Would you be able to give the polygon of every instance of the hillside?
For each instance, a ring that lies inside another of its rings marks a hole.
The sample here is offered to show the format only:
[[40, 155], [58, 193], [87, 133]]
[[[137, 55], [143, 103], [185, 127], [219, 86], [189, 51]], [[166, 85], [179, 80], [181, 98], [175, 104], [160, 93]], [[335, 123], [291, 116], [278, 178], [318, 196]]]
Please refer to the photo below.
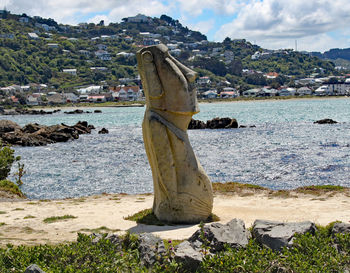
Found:
[[[74, 26], [58, 24], [55, 20], [38, 17], [29, 17], [25, 15], [16, 15], [9, 13], [1, 14], [0, 27], [0, 87], [8, 86], [13, 84], [24, 85], [31, 83], [41, 83], [49, 85], [52, 89], [73, 90], [79, 86], [94, 84], [118, 85], [126, 79], [130, 82], [137, 83], [137, 73], [135, 53], [143, 46], [159, 43], [167, 44], [172, 54], [186, 64], [192, 67], [202, 76], [210, 76], [213, 85], [228, 81], [232, 84], [247, 88], [252, 85], [263, 85], [270, 82], [255, 71], [267, 72], [276, 72], [281, 75], [276, 81], [279, 85], [291, 78], [299, 78], [308, 76], [316, 71], [322, 71], [324, 75], [337, 75], [333, 63], [325, 60], [289, 50], [267, 51], [244, 40], [232, 40], [227, 38], [221, 43], [209, 42], [205, 35], [182, 26], [180, 22], [164, 15], [159, 18], [152, 18], [140, 15], [123, 19], [122, 23], [112, 23], [105, 27], [103, 20], [98, 24], [81, 24]], [[244, 71], [251, 71], [247, 75]]]

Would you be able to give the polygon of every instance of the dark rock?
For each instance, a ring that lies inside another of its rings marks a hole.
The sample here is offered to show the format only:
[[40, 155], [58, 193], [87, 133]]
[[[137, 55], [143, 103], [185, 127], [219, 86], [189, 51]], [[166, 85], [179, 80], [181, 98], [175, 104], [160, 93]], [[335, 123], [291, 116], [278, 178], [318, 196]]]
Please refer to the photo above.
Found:
[[240, 125], [239, 128], [246, 128], [248, 126], [244, 125]]
[[38, 131], [44, 127], [36, 123], [33, 124], [31, 123], [26, 125], [20, 130], [24, 133], [33, 133]]
[[21, 129], [21, 127], [16, 123], [12, 121], [8, 120], [0, 120], [0, 135], [4, 133], [11, 132]]
[[252, 234], [255, 239], [261, 244], [274, 250], [280, 250], [284, 247], [288, 247], [292, 246], [295, 234], [301, 234], [310, 233], [314, 234], [316, 230], [315, 224], [309, 221], [297, 223], [287, 223], [271, 221], [263, 220], [256, 220], [253, 225], [252, 230]]
[[105, 239], [110, 241], [112, 244], [119, 245], [121, 248], [122, 240], [117, 234], [115, 234], [109, 233], [106, 237]]
[[108, 134], [109, 133], [108, 129], [104, 128], [103, 128], [97, 133], [100, 134]]
[[184, 268], [185, 268], [190, 272], [195, 272], [199, 266], [203, 259], [204, 255], [203, 253], [197, 250], [195, 250], [189, 241], [184, 241], [177, 246], [175, 250], [175, 254], [174, 258], [176, 262], [183, 264]]
[[0, 134], [2, 142], [6, 144], [25, 146], [40, 146], [58, 142], [65, 142], [74, 139], [78, 139], [80, 134], [89, 134], [94, 127], [90, 125], [85, 121], [80, 121], [73, 126], [69, 126], [64, 124], [48, 126], [36, 124], [29, 124], [19, 129], [15, 125], [16, 130], [11, 131], [1, 134]]
[[[243, 221], [239, 219], [233, 219], [225, 225], [218, 223], [214, 223], [204, 226], [203, 231], [207, 241], [209, 244], [210, 251], [214, 253], [223, 249], [225, 244], [226, 244], [234, 248], [240, 248], [245, 247], [248, 243], [248, 234], [246, 230], [245, 225]], [[203, 241], [201, 237], [201, 230], [197, 230], [188, 240], [194, 246], [202, 245]]]
[[140, 234], [138, 239], [139, 241], [139, 245], [138, 249], [140, 253], [140, 255], [141, 263], [147, 266], [153, 265], [156, 261], [160, 260], [162, 257], [166, 252], [164, 242], [158, 237], [157, 237], [150, 233], [142, 233], [144, 234]]
[[342, 223], [338, 223], [338, 222], [334, 224], [331, 232], [332, 232], [333, 235], [339, 233], [350, 233], [350, 224]]
[[208, 120], [206, 124], [206, 128], [213, 129], [225, 129], [234, 128], [238, 128], [238, 123], [236, 119], [232, 119], [227, 117], [223, 118], [215, 118], [211, 120]]
[[94, 113], [102, 113], [102, 111], [100, 110], [94, 110]]
[[334, 124], [338, 123], [338, 122], [331, 119], [327, 119], [329, 118], [320, 120], [314, 122], [314, 124]]
[[80, 109], [75, 109], [77, 110], [70, 111], [66, 111], [63, 113], [68, 114], [80, 114], [84, 113], [84, 111]]
[[189, 124], [188, 129], [205, 129], [206, 127], [206, 123], [202, 121], [198, 120], [196, 120], [192, 118]]
[[46, 272], [42, 270], [38, 265], [34, 264], [33, 264], [29, 266], [28, 266], [24, 272], [25, 273], [44, 273]]

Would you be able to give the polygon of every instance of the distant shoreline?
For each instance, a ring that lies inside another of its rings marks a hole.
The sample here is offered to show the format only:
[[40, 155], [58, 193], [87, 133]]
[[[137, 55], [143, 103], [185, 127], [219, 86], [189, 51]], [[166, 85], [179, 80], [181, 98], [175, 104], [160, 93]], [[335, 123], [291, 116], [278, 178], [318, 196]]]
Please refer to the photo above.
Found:
[[[244, 97], [221, 99], [223, 98], [211, 99], [198, 99], [199, 104], [214, 103], [228, 103], [241, 102], [264, 101], [270, 101], [293, 100], [312, 100], [316, 99], [318, 100], [337, 99], [341, 99], [350, 98], [346, 96], [321, 96], [323, 97], [317, 96], [288, 96], [284, 97], [259, 97], [255, 98], [251, 97]], [[145, 101], [136, 101], [134, 102], [116, 102], [94, 103], [70, 104], [59, 105], [45, 106], [39, 105], [41, 106], [22, 106], [23, 108], [30, 109], [43, 110], [48, 109], [52, 110], [59, 109], [67, 109], [88, 108], [92, 108], [127, 107], [145, 107]], [[11, 109], [16, 108], [15, 106]]]

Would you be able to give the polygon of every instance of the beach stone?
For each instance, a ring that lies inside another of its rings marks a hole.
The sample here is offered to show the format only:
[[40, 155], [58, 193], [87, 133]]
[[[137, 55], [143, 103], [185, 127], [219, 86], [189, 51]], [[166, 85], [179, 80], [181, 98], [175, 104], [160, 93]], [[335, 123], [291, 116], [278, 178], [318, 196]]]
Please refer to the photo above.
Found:
[[110, 241], [113, 244], [117, 245], [121, 245], [122, 241], [122, 239], [116, 234], [109, 233], [106, 237], [105, 239]]
[[225, 129], [234, 128], [238, 128], [238, 123], [236, 119], [232, 119], [228, 117], [223, 118], [219, 118], [217, 117], [215, 118], [207, 121], [206, 126], [209, 129]]
[[12, 121], [8, 120], [0, 120], [0, 134], [1, 134], [9, 132], [13, 132], [13, 131], [21, 129], [20, 125]]
[[183, 264], [184, 268], [185, 268], [190, 272], [195, 272], [199, 266], [203, 259], [204, 255], [203, 253], [193, 248], [193, 247], [189, 241], [184, 241], [177, 246], [175, 250], [175, 254], [174, 258], [176, 262]]
[[[248, 233], [245, 227], [245, 223], [240, 219], [235, 218], [230, 221], [226, 224], [216, 223], [212, 223], [203, 227], [204, 235], [209, 243], [210, 251], [214, 253], [223, 250], [225, 244], [229, 245], [230, 247], [238, 249], [247, 246], [249, 237]], [[201, 237], [201, 230], [199, 229], [187, 240], [193, 244], [191, 245], [197, 247], [202, 245], [203, 241]]]
[[338, 223], [338, 222], [334, 224], [331, 232], [332, 232], [333, 235], [339, 233], [350, 233], [350, 224], [342, 223]]
[[150, 266], [154, 264], [156, 261], [160, 260], [162, 256], [166, 253], [165, 246], [163, 240], [150, 233], [143, 233], [138, 236], [139, 245], [138, 249], [140, 253], [140, 257], [142, 264], [146, 266]]
[[109, 133], [108, 129], [104, 128], [103, 128], [97, 133], [100, 134], [108, 134]]
[[44, 273], [46, 272], [42, 270], [38, 265], [34, 264], [33, 264], [29, 266], [28, 266], [24, 272], [25, 273]]
[[189, 124], [188, 129], [205, 129], [206, 127], [206, 123], [202, 121], [198, 120], [196, 120], [192, 118]]
[[102, 113], [102, 111], [100, 110], [94, 110], [94, 113]]
[[327, 119], [323, 119], [313, 122], [316, 124], [335, 124], [339, 122], [336, 121], [331, 119], [325, 118]]
[[33, 133], [40, 130], [41, 129], [45, 127], [43, 126], [42, 126], [36, 123], [32, 124], [33, 123], [30, 123], [26, 125], [21, 129], [22, 132], [27, 133]]
[[315, 224], [309, 221], [302, 222], [296, 223], [295, 222], [289, 223], [278, 222], [274, 221], [262, 220], [256, 220], [253, 225], [252, 230], [252, 234], [255, 239], [260, 243], [265, 246], [274, 250], [280, 250], [284, 247], [288, 247], [292, 246], [295, 234], [301, 234], [310, 233], [314, 234], [316, 230]]

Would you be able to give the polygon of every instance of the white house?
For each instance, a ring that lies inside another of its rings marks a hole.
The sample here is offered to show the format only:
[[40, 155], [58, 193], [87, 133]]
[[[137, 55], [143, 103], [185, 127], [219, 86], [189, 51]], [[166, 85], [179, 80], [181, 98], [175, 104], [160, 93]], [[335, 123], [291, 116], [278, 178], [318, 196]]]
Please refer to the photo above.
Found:
[[315, 90], [315, 95], [320, 96], [330, 95], [331, 93], [331, 91], [328, 85], [323, 85], [321, 86]]
[[77, 92], [81, 93], [79, 94], [84, 94], [99, 93], [103, 90], [102, 86], [92, 86], [94, 85], [86, 87], [78, 89], [77, 88]]
[[141, 92], [139, 86], [126, 86], [122, 87], [117, 87], [111, 90], [115, 93], [118, 93], [118, 95], [112, 95], [114, 99], [118, 98], [119, 100], [124, 101], [133, 101], [140, 100], [141, 98], [142, 93]]
[[210, 78], [206, 76], [202, 77], [201, 77], [197, 80], [197, 84], [201, 85], [210, 84], [211, 82]]
[[72, 74], [70, 75], [76, 76], [77, 74], [77, 69], [63, 69], [63, 73]]
[[297, 89], [297, 94], [298, 92], [299, 96], [310, 95], [312, 94], [312, 90], [310, 88], [306, 87], [302, 87]]
[[147, 23], [151, 21], [148, 17], [142, 14], [139, 14], [133, 17], [129, 17], [121, 19], [126, 22], [141, 23]]
[[111, 60], [111, 56], [109, 52], [103, 50], [99, 50], [95, 52], [96, 57], [97, 57], [101, 60], [107, 61]]
[[217, 98], [217, 90], [210, 90], [203, 92], [201, 95], [202, 98], [207, 99], [213, 99]]
[[260, 88], [253, 88], [255, 89], [250, 89], [245, 91], [242, 93], [244, 97], [254, 97], [258, 95], [261, 90]]

